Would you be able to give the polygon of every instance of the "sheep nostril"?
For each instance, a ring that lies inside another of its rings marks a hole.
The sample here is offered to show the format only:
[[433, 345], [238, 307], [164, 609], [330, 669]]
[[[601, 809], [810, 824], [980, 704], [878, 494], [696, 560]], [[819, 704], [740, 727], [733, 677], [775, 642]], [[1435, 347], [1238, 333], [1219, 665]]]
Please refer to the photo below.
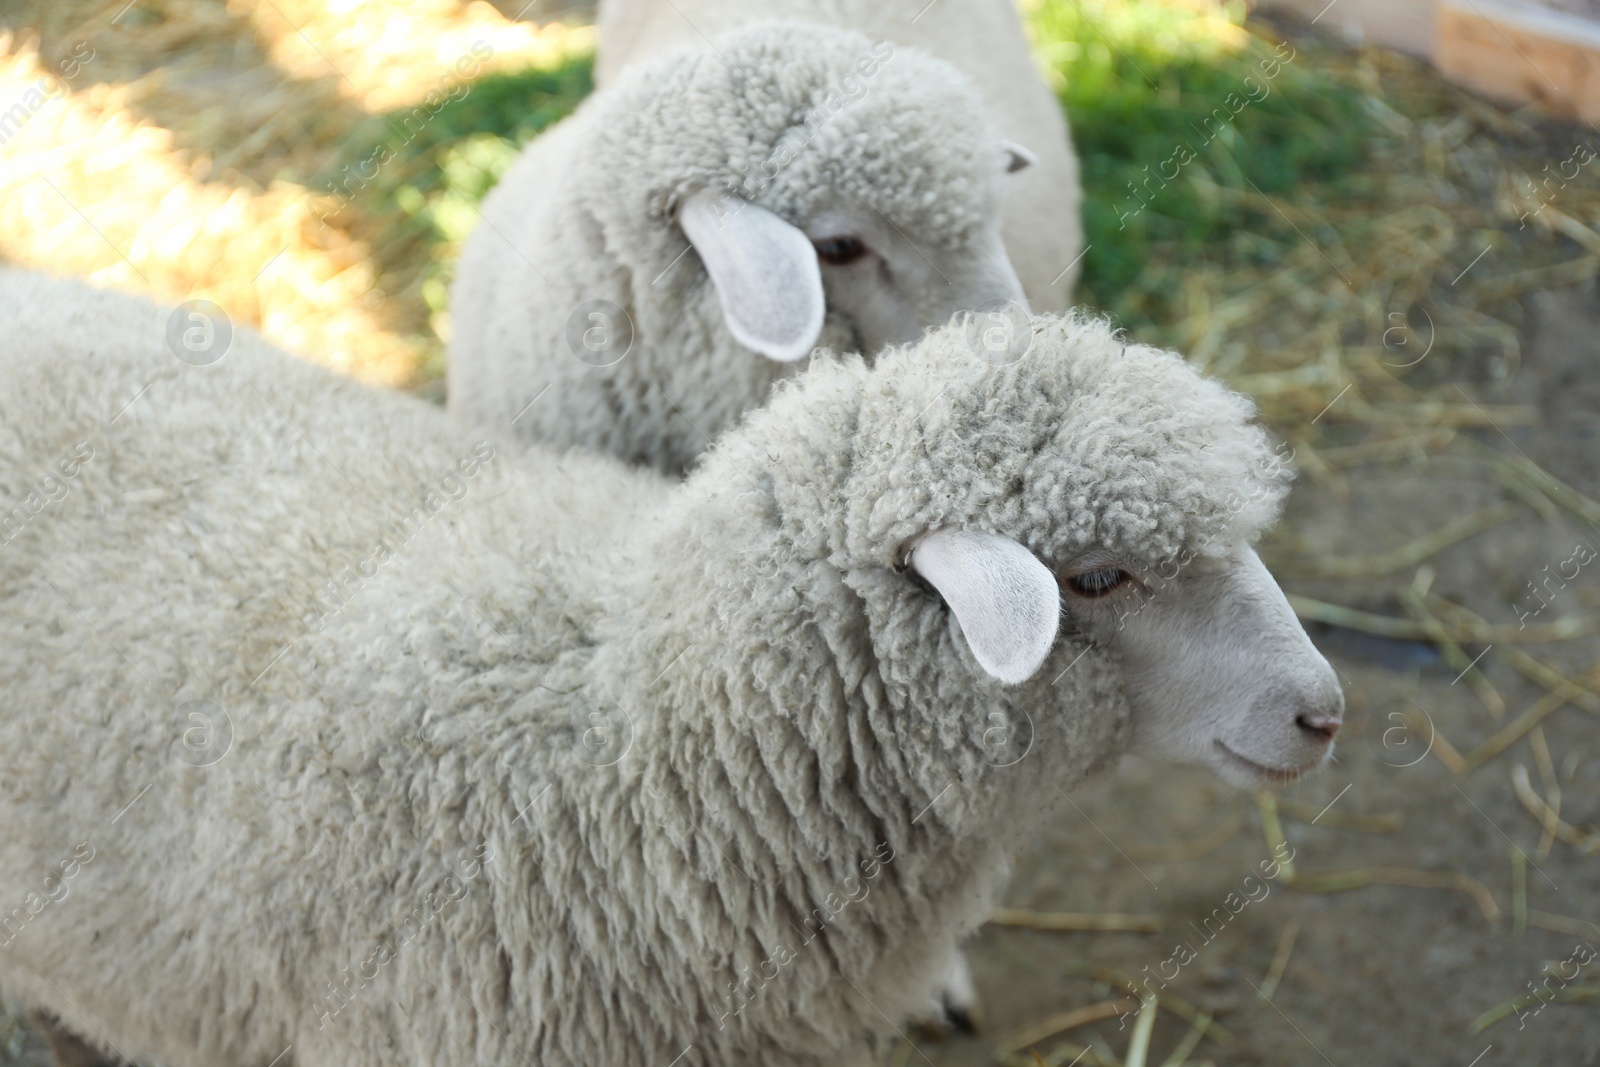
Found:
[[1296, 725], [1319, 741], [1332, 741], [1342, 724], [1341, 716], [1315, 713], [1302, 713], [1295, 718]]

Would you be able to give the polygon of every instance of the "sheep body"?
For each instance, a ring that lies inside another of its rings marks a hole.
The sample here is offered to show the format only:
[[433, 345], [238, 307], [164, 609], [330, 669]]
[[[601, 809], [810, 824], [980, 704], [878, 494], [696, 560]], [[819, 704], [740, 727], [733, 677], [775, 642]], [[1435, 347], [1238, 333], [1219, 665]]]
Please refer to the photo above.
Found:
[[874, 38], [918, 47], [953, 64], [971, 78], [1002, 134], [1033, 152], [1038, 163], [1011, 178], [1004, 207], [1004, 241], [1033, 310], [1064, 312], [1070, 306], [1083, 243], [1078, 166], [1061, 102], [1040, 78], [1013, 0], [984, 0], [959, 3], [901, 0], [715, 0], [601, 0], [598, 21], [600, 41], [596, 64], [596, 82], [602, 89], [618, 81], [628, 69], [661, 51], [699, 42], [701, 34], [715, 36], [759, 18], [802, 19], [864, 31]]
[[[704, 189], [725, 191], [796, 226], [842, 198], [885, 222], [885, 231], [917, 243], [916, 263], [998, 259], [992, 270], [964, 279], [949, 264], [909, 295], [922, 327], [1008, 296], [1017, 286], [997, 232], [1002, 188], [1015, 177], [1003, 173], [1002, 143], [960, 71], [913, 49], [888, 50], [862, 34], [811, 24], [780, 22], [748, 27], [698, 50], [659, 57], [616, 86], [596, 94], [525, 150], [484, 201], [481, 222], [464, 246], [452, 292], [448, 394], [451, 413], [480, 432], [559, 447], [578, 445], [678, 474], [728, 425], [765, 399], [773, 383], [797, 368], [754, 353], [729, 332], [719, 294], [674, 218], [685, 197]], [[860, 341], [850, 320], [830, 306], [817, 343], [838, 350], [876, 348]]]
[[[898, 571], [900, 547], [918, 532], [959, 524], [1004, 532], [1050, 558], [1097, 539], [1124, 551], [1212, 553], [1271, 518], [1281, 489], [1257, 485], [1267, 446], [1244, 404], [1165, 353], [1123, 345], [1099, 322], [1044, 323], [1028, 360], [998, 368], [972, 358], [958, 329], [879, 360], [822, 359], [721, 444], [686, 486], [599, 457], [533, 451], [514, 463], [420, 403], [339, 380], [240, 331], [226, 357], [208, 366], [179, 365], [166, 347], [166, 313], [130, 296], [2, 271], [0, 501], [29, 501], [48, 471], [47, 503], [0, 546], [0, 672], [9, 711], [0, 722], [0, 923], [27, 911], [0, 949], [0, 987], [125, 1057], [188, 1065], [318, 1065], [696, 1063], [831, 1064], [867, 1053], [886, 1021], [920, 1006], [957, 939], [984, 919], [1007, 855], [1045, 815], [1053, 792], [1110, 763], [1127, 734], [1127, 708], [1111, 657], [1065, 634], [1033, 680], [1009, 690], [982, 676], [946, 612]], [[1002, 768], [983, 747], [996, 715], [1020, 721], [1031, 710], [1033, 756]]]

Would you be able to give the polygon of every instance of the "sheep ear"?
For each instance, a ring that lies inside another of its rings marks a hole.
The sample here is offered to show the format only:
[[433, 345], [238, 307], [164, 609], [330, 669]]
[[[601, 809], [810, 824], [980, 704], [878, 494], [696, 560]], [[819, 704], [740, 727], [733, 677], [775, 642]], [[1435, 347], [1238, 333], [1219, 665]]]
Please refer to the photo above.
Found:
[[952, 610], [974, 656], [987, 673], [1006, 685], [1021, 684], [1039, 669], [1054, 643], [1059, 623], [1060, 595], [1054, 575], [1026, 548], [1014, 540], [996, 534], [972, 530], [942, 529], [928, 534], [919, 540], [911, 552], [910, 565], [940, 593]]
[[1013, 173], [1038, 164], [1038, 158], [1033, 152], [1018, 143], [1009, 141], [1002, 141], [1002, 147], [1007, 159], [1006, 173]]
[[815, 250], [803, 232], [771, 212], [726, 193], [705, 189], [686, 198], [679, 211], [678, 223], [701, 258], [717, 290], [727, 325], [738, 342], [776, 361], [791, 362], [806, 356], [813, 348], [822, 329], [825, 307], [821, 276]]

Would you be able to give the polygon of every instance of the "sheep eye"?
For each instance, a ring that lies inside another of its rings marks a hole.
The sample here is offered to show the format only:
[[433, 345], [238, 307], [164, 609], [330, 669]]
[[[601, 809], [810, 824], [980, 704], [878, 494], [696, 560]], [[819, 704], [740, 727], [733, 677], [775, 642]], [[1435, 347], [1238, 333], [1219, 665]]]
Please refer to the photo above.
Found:
[[1090, 599], [1096, 599], [1106, 596], [1127, 583], [1132, 578], [1127, 572], [1115, 567], [1106, 567], [1067, 577], [1062, 584], [1079, 596]]
[[868, 248], [859, 238], [847, 236], [816, 239], [813, 243], [820, 260], [833, 265], [846, 265], [858, 260], [867, 254]]

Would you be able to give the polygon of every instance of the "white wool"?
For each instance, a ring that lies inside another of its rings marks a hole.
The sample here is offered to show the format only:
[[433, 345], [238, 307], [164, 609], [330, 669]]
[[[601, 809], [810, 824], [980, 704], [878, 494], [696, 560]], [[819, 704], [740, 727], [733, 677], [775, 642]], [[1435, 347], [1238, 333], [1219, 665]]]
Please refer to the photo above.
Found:
[[[99, 1046], [176, 1067], [266, 1064], [286, 1054], [300, 1067], [463, 1064], [836, 1064], [869, 1054], [894, 1020], [926, 1004], [956, 942], [985, 918], [1004, 860], [1087, 774], [1110, 764], [1140, 728], [1139, 681], [1121, 667], [1114, 620], [1063, 600], [1068, 619], [1032, 678], [1003, 686], [971, 655], [954, 614], [904, 563], [919, 537], [952, 525], [1014, 540], [1057, 575], [1094, 546], [1136, 569], [1181, 556], [1186, 571], [1138, 620], [1156, 619], [1184, 585], [1272, 520], [1283, 487], [1248, 402], [1201, 378], [1176, 355], [1124, 344], [1099, 321], [1038, 319], [1028, 356], [1006, 367], [977, 360], [956, 328], [878, 359], [821, 357], [719, 445], [685, 484], [600, 457], [532, 450], [514, 460], [419, 401], [363, 387], [281, 354], [246, 329], [208, 366], [174, 359], [166, 311], [136, 297], [0, 270], [0, 647], [0, 989]], [[1239, 675], [1283, 688], [1294, 647], [1217, 623], [1255, 610], [1228, 597], [1189, 631], [1246, 657], [1263, 644], [1272, 658], [1238, 668], [1214, 706], [1234, 708]], [[1027, 750], [993, 750], [995, 722], [1029, 726]]]

